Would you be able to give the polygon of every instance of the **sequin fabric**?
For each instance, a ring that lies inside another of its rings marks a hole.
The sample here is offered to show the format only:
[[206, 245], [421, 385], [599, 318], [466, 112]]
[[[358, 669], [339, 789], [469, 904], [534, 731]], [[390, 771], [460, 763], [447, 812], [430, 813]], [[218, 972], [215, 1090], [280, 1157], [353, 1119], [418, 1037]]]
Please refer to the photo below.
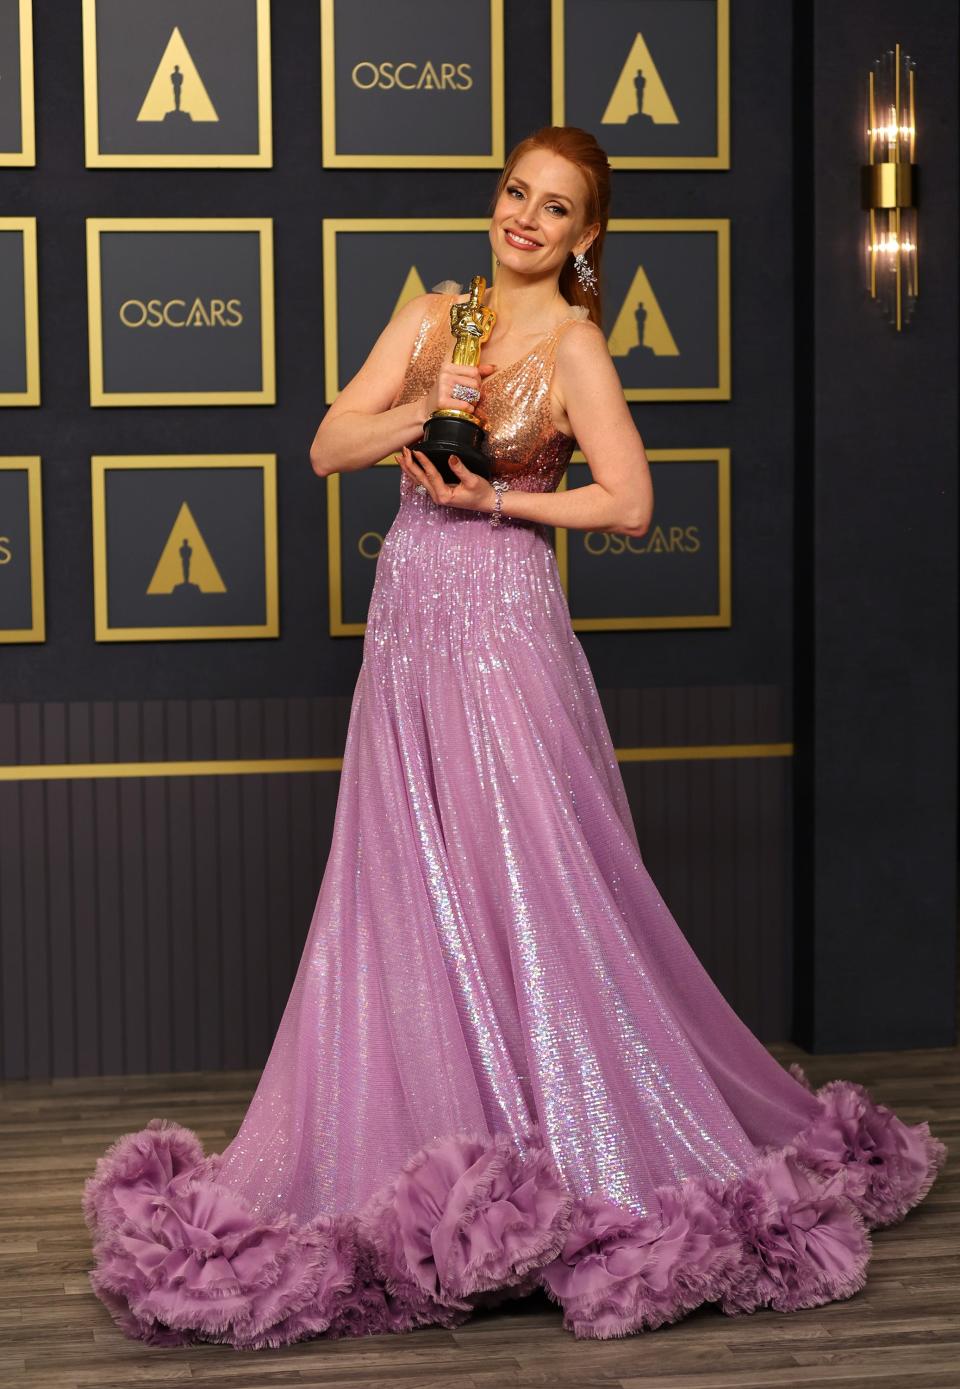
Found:
[[[95, 1242], [91, 1285], [126, 1334], [157, 1346], [212, 1340], [242, 1349], [280, 1346], [309, 1336], [362, 1335], [463, 1322], [477, 1304], [544, 1288], [575, 1336], [612, 1337], [674, 1321], [705, 1301], [733, 1314], [767, 1305], [783, 1312], [849, 1296], [864, 1285], [871, 1227], [896, 1221], [927, 1192], [946, 1153], [925, 1122], [907, 1126], [854, 1082], [832, 1081], [814, 1093], [799, 1070], [782, 1068], [726, 1003], [689, 946], [644, 866], [609, 732], [544, 529], [444, 507], [406, 487], [379, 556], [345, 747], [331, 846], [296, 976], [266, 1065], [239, 1131], [222, 1153], [205, 1154], [196, 1133], [161, 1118], [111, 1144], [84, 1187], [83, 1211]], [[571, 441], [558, 439], [543, 410], [554, 338], [517, 365], [486, 398], [495, 447], [519, 486], [555, 487]], [[440, 358], [436, 302], [431, 300], [403, 389], [416, 392]]]

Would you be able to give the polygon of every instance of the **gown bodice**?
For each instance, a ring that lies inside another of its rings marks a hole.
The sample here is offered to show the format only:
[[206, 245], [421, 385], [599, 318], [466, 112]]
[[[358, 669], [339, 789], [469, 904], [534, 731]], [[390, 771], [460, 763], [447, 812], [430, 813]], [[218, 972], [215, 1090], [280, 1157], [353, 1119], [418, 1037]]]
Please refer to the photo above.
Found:
[[[554, 426], [550, 406], [550, 389], [557, 344], [571, 323], [587, 318], [589, 312], [583, 306], [571, 305], [567, 317], [554, 326], [528, 353], [482, 380], [477, 411], [486, 424], [489, 449], [493, 459], [492, 476], [508, 478], [512, 489], [532, 491], [554, 491], [558, 487], [577, 442]], [[453, 340], [450, 328], [450, 306], [463, 289], [454, 281], [444, 281], [434, 287], [434, 296], [428, 300], [401, 386], [392, 403], [392, 407], [419, 399], [431, 388], [443, 363], [452, 360]], [[411, 479], [403, 474], [401, 482], [402, 491], [411, 490]]]

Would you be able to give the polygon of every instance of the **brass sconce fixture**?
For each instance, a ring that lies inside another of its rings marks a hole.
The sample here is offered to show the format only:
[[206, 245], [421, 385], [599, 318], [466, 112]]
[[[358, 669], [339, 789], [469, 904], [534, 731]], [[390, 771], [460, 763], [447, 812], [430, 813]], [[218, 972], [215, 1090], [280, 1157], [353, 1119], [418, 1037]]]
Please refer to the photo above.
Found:
[[918, 173], [916, 162], [916, 88], [914, 60], [902, 53], [898, 42], [894, 50], [888, 50], [875, 60], [868, 75], [866, 110], [866, 165], [862, 168], [861, 203], [868, 216], [865, 249], [866, 286], [871, 297], [878, 302], [887, 319], [899, 331], [909, 322], [918, 293], [918, 252], [917, 219]]

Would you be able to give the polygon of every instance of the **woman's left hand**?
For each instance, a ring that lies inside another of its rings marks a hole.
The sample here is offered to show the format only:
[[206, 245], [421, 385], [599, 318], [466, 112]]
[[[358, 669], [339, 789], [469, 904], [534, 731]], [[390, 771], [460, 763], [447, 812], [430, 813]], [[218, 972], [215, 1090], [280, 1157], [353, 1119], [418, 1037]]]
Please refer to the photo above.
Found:
[[435, 503], [480, 512], [493, 511], [497, 494], [490, 482], [466, 467], [456, 455], [449, 455], [451, 468], [460, 480], [456, 485], [446, 483], [436, 468], [421, 451], [404, 446], [400, 456], [395, 455], [402, 469], [417, 483], [422, 484]]

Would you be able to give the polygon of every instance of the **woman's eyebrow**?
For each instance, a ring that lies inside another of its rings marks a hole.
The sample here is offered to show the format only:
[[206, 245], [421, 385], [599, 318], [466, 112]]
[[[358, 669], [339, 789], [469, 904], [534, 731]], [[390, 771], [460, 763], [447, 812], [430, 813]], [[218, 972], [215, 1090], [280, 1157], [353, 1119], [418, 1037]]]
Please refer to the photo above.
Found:
[[[551, 198], [557, 198], [572, 204], [572, 200], [565, 195], [554, 193], [548, 193], [544, 196]], [[521, 184], [525, 187], [529, 188], [529, 185], [523, 180], [517, 177], [511, 176], [511, 181]]]

